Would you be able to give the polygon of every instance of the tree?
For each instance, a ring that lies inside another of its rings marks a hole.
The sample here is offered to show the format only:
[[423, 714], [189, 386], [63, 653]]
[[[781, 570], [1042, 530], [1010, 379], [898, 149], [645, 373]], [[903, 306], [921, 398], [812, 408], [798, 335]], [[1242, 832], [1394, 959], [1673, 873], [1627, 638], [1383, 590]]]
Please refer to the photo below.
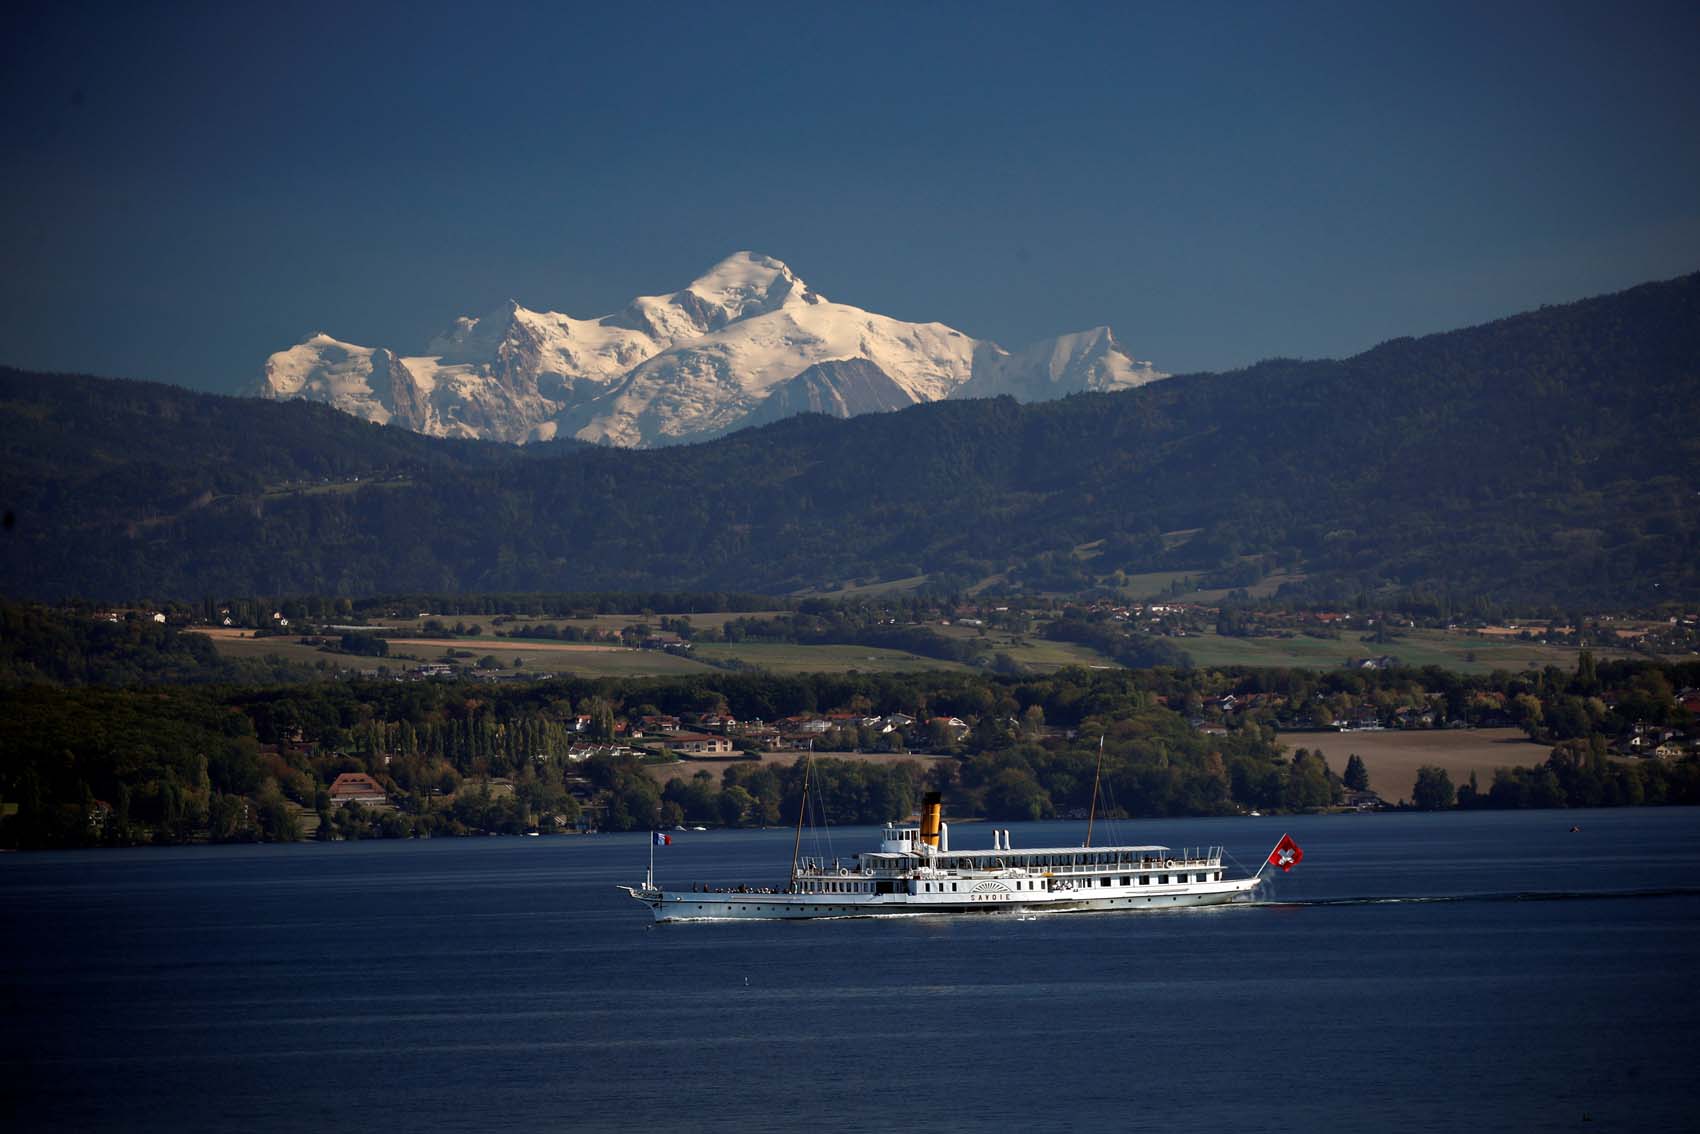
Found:
[[1413, 802], [1418, 809], [1427, 811], [1451, 808], [1455, 798], [1455, 789], [1447, 773], [1440, 767], [1428, 765], [1419, 768], [1412, 795]]
[[299, 822], [289, 808], [277, 783], [273, 780], [266, 783], [257, 800], [257, 813], [262, 828], [270, 841], [287, 842], [298, 841], [301, 833]]
[[1584, 695], [1598, 693], [1600, 686], [1596, 662], [1591, 651], [1583, 648], [1579, 654], [1577, 670], [1573, 684], [1575, 691]]
[[1345, 787], [1353, 791], [1369, 791], [1369, 778], [1366, 766], [1360, 756], [1356, 754], [1351, 754], [1345, 767], [1342, 778]]
[[1532, 694], [1522, 693], [1513, 698], [1510, 707], [1513, 716], [1517, 723], [1532, 735], [1536, 735], [1542, 727], [1544, 716], [1544, 708], [1540, 699]]
[[588, 714], [592, 718], [589, 731], [592, 739], [604, 743], [613, 740], [615, 728], [614, 712], [611, 705], [603, 698], [594, 698]]
[[988, 786], [985, 798], [986, 811], [991, 817], [1035, 821], [1046, 817], [1052, 810], [1052, 800], [1027, 769], [1010, 767], [999, 772]]
[[1288, 807], [1296, 809], [1326, 807], [1333, 801], [1333, 792], [1328, 777], [1325, 761], [1320, 754], [1300, 748], [1295, 753], [1288, 769], [1282, 802]]
[[1028, 739], [1037, 739], [1043, 735], [1044, 723], [1044, 710], [1039, 704], [1032, 704], [1026, 708], [1021, 716], [1023, 736]]
[[719, 810], [722, 823], [730, 827], [741, 826], [746, 816], [754, 804], [754, 799], [748, 791], [740, 786], [734, 785], [725, 789], [719, 796]]

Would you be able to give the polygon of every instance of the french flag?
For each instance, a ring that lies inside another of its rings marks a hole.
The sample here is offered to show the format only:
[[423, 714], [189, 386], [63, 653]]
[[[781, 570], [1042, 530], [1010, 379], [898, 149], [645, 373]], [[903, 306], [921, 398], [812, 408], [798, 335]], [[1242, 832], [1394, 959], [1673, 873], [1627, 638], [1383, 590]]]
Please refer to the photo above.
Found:
[[662, 832], [653, 832], [653, 845], [658, 846], [666, 846], [671, 844], [672, 840], [670, 835]]

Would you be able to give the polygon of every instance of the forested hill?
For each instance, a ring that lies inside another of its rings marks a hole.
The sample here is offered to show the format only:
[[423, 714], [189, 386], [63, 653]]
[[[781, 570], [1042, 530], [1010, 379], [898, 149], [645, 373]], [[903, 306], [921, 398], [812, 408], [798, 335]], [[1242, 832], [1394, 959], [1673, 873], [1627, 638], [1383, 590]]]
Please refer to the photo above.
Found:
[[804, 416], [697, 446], [644, 452], [559, 446], [523, 449], [436, 440], [361, 423], [317, 406], [219, 398], [156, 385], [0, 370], [0, 474], [13, 523], [1, 538], [0, 591], [22, 597], [199, 597], [207, 594], [690, 588], [780, 591], [859, 578], [928, 574], [948, 586], [1001, 574], [1019, 584], [1075, 588], [1116, 573], [1185, 568], [1241, 583], [1278, 568], [1304, 572], [1309, 593], [1330, 599], [1390, 587], [1461, 607], [1480, 597], [1530, 605], [1621, 604], [1700, 599], [1700, 444], [1693, 407], [1700, 381], [1700, 274], [1455, 332], [1390, 342], [1346, 361], [1272, 361], [1232, 374], [1183, 376], [1131, 391], [1021, 407], [1009, 399], [940, 403], [844, 421]]

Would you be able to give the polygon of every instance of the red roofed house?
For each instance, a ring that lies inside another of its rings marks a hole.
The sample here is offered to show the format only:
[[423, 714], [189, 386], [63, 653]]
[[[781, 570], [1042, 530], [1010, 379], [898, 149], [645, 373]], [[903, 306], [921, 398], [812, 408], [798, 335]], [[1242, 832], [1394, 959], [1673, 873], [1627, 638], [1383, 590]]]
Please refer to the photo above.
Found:
[[363, 773], [343, 773], [330, 785], [328, 792], [332, 806], [341, 806], [352, 801], [370, 805], [388, 803], [387, 795], [372, 777]]

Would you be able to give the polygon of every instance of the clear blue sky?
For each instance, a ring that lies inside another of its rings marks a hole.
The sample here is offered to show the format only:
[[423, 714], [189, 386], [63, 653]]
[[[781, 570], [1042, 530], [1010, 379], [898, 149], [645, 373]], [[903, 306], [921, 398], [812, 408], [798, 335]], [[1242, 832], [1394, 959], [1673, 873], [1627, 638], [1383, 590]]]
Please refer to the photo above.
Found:
[[1266, 356], [1344, 356], [1396, 335], [1445, 329], [1700, 268], [1700, 3], [1470, 3], [588, 5], [16, 4], [0, 13], [0, 260], [0, 362], [234, 390], [256, 377], [264, 357], [314, 331], [411, 352], [454, 316], [507, 299], [588, 317], [613, 311], [631, 295], [675, 290], [723, 254], [745, 247], [780, 257], [828, 297], [906, 319], [937, 320], [1010, 345], [1107, 322], [1137, 354], [1173, 371], [1232, 368]]

